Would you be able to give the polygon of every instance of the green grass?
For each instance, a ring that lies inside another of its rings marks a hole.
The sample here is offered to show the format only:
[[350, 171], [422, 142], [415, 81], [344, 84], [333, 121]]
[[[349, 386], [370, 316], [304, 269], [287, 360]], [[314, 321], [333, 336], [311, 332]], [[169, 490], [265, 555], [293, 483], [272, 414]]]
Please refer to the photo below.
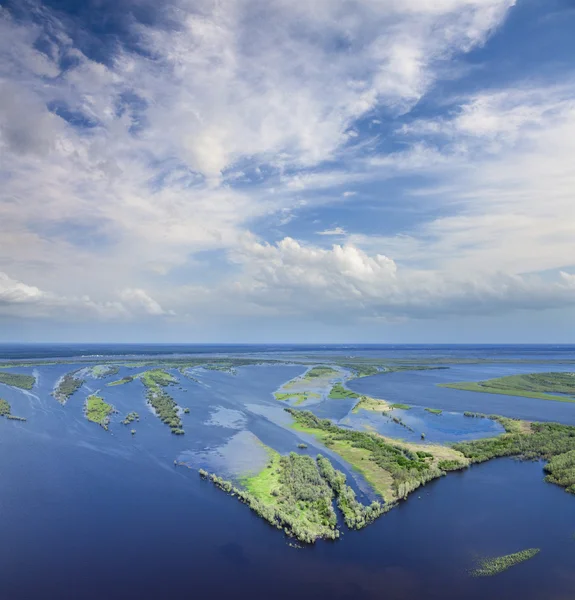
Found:
[[347, 389], [340, 383], [336, 383], [332, 388], [329, 394], [329, 399], [353, 399], [360, 398], [360, 394]]
[[[507, 376], [478, 382], [457, 382], [438, 385], [441, 387], [451, 388], [468, 391], [534, 398], [544, 400], [575, 403], [575, 373], [548, 372], [550, 373], [536, 373]], [[558, 393], [567, 395], [553, 395]]]
[[110, 420], [110, 415], [114, 412], [114, 408], [110, 404], [106, 403], [102, 397], [93, 394], [87, 397], [84, 409], [86, 418], [90, 421], [95, 423], [107, 430]]
[[375, 412], [385, 412], [392, 408], [386, 401], [380, 400], [366, 396], [362, 396], [355, 406], [354, 406], [351, 413], [356, 413], [360, 410], [363, 410]]
[[411, 408], [411, 406], [401, 403], [394, 403], [390, 405], [390, 408], [393, 409], [410, 410]]
[[425, 411], [429, 412], [429, 413], [437, 415], [441, 415], [443, 411], [441, 410], [443, 409], [429, 408], [425, 408]]
[[477, 577], [484, 576], [492, 576], [503, 572], [516, 565], [531, 559], [537, 555], [541, 550], [538, 548], [532, 548], [511, 554], [499, 557], [491, 558], [487, 558], [480, 561], [478, 567], [471, 572], [472, 575]]
[[35, 384], [36, 381], [34, 376], [22, 374], [4, 372], [0, 372], [0, 383], [14, 387], [26, 390], [31, 390]]

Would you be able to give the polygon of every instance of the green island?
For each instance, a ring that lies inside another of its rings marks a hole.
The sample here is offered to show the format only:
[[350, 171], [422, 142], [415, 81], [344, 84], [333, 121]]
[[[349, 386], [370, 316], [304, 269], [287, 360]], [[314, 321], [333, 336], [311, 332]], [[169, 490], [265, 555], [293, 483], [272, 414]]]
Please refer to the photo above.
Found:
[[171, 428], [171, 432], [176, 435], [182, 435], [185, 433], [182, 427], [182, 423], [178, 411], [178, 406], [169, 394], [165, 392], [163, 388], [172, 385], [177, 384], [177, 380], [173, 375], [162, 369], [154, 369], [145, 372], [139, 375], [140, 378], [147, 390], [146, 396], [148, 402], [153, 408], [160, 420]]
[[410, 410], [412, 407], [409, 405], [401, 403], [394, 403], [390, 405], [390, 408], [393, 409]]
[[295, 400], [294, 405], [299, 405], [309, 399], [314, 398], [319, 398], [322, 396], [318, 393], [309, 391], [303, 392], [278, 392], [280, 391], [274, 393], [274, 397], [279, 401], [288, 401]]
[[340, 372], [332, 367], [322, 365], [320, 366], [315, 366], [308, 370], [303, 377], [303, 380], [312, 380], [319, 378], [329, 378], [340, 375]]
[[318, 454], [316, 461], [311, 457], [294, 453], [284, 456], [267, 447], [269, 459], [267, 466], [258, 475], [241, 479], [241, 488], [200, 468], [199, 475], [210, 480], [218, 487], [248, 505], [253, 511], [272, 525], [304, 543], [312, 543], [319, 539], [338, 539], [340, 534], [337, 524], [337, 518], [333, 505], [334, 498], [348, 528], [359, 529], [371, 522], [390, 508], [378, 502], [366, 506], [357, 501], [355, 493], [346, 483], [346, 476], [334, 468], [328, 459]]
[[477, 382], [458, 382], [442, 384], [437, 384], [441, 387], [470, 391], [541, 399], [554, 401], [575, 403], [575, 372], [548, 372], [546, 373], [535, 373], [506, 376]]
[[103, 398], [94, 394], [88, 396], [85, 402], [84, 409], [85, 415], [88, 420], [97, 424], [106, 430], [108, 430], [108, 426], [110, 421], [110, 416], [114, 411], [113, 406], [105, 402]]
[[443, 411], [442, 409], [430, 408], [425, 408], [425, 411], [431, 413], [431, 414], [440, 415], [444, 412]]
[[115, 375], [119, 372], [119, 367], [110, 365], [97, 365], [91, 368], [91, 375], [96, 378], [102, 378]]
[[122, 378], [122, 379], [111, 382], [106, 385], [110, 386], [114, 386], [126, 384], [131, 382], [138, 376], [126, 376]]
[[34, 376], [16, 373], [0, 372], [0, 383], [10, 386], [26, 390], [31, 390], [35, 384], [36, 380]]
[[385, 401], [377, 399], [367, 396], [362, 396], [352, 409], [352, 413], [356, 413], [360, 410], [364, 410], [368, 411], [386, 413], [396, 406], [395, 405], [391, 405]]
[[61, 378], [52, 394], [61, 404], [65, 404], [72, 395], [84, 384], [85, 380], [77, 376], [78, 370], [66, 374]]
[[479, 561], [478, 567], [471, 572], [472, 575], [477, 577], [492, 576], [501, 573], [514, 566], [533, 558], [540, 552], [540, 548], [531, 548], [507, 555], [499, 557], [483, 559]]
[[11, 407], [9, 403], [5, 400], [0, 398], [0, 417], [4, 417], [9, 420], [22, 421], [26, 421], [27, 419], [23, 417], [16, 416], [11, 414]]
[[136, 412], [131, 412], [126, 415], [126, 417], [121, 422], [122, 424], [127, 425], [134, 421], [139, 421], [139, 414]]
[[353, 399], [360, 398], [360, 394], [352, 391], [344, 387], [341, 383], [336, 383], [331, 389], [329, 395], [329, 399]]

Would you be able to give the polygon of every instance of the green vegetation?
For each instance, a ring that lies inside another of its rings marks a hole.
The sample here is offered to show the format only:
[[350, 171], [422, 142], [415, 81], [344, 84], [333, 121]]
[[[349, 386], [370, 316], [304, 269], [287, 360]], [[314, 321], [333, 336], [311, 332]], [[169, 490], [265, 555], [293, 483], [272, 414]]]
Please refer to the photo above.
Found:
[[119, 372], [119, 367], [110, 365], [97, 365], [91, 368], [91, 372], [92, 376], [96, 378], [102, 378], [110, 376], [115, 375]]
[[442, 410], [442, 409], [429, 408], [425, 408], [425, 411], [429, 412], [429, 413], [437, 415], [441, 415], [443, 411]]
[[331, 399], [352, 399], [359, 398], [361, 395], [354, 392], [345, 388], [341, 383], [336, 383], [332, 388], [330, 392], [328, 397]]
[[307, 449], [308, 447], [308, 445], [304, 443], [300, 443], [296, 446], [300, 449]]
[[173, 434], [177, 435], [181, 435], [185, 433], [182, 427], [182, 422], [178, 413], [178, 406], [174, 400], [162, 388], [172, 384], [176, 384], [177, 380], [171, 374], [164, 370], [160, 369], [155, 369], [141, 373], [140, 377], [147, 389], [147, 399], [149, 403], [154, 409], [157, 415], [163, 423], [169, 425]]
[[4, 399], [0, 399], [0, 416], [5, 416], [10, 415], [11, 411], [11, 407], [9, 403], [5, 400]]
[[[470, 391], [516, 396], [575, 403], [575, 373], [550, 372], [548, 373], [536, 373], [507, 376], [478, 382], [458, 382], [438, 385], [444, 387]], [[566, 394], [564, 395], [552, 395], [554, 394]]]
[[365, 410], [375, 412], [386, 412], [392, 407], [385, 401], [376, 399], [366, 396], [362, 396], [352, 410], [352, 413], [356, 413], [360, 410]]
[[390, 408], [393, 409], [410, 410], [412, 406], [401, 403], [394, 403], [390, 405]]
[[450, 367], [444, 366], [439, 366], [417, 365], [395, 365], [391, 366], [386, 364], [384, 371], [385, 373], [389, 373], [407, 371], [416, 371], [439, 370], [447, 369]]
[[575, 449], [562, 454], [552, 457], [544, 469], [548, 474], [544, 480], [554, 483], [565, 488], [567, 492], [575, 494]]
[[381, 372], [381, 368], [375, 365], [348, 364], [342, 363], [338, 363], [338, 365], [352, 372], [354, 378], [358, 378], [376, 375]]
[[183, 412], [184, 414], [188, 414], [190, 413], [190, 409], [188, 407], [184, 407], [186, 408], [183, 408]]
[[415, 444], [391, 443], [381, 436], [371, 433], [340, 428], [327, 419], [320, 419], [310, 412], [286, 408], [296, 421], [295, 429], [315, 435], [326, 446], [338, 454], [362, 473], [378, 493], [388, 500], [404, 498], [411, 492], [421, 485], [445, 473], [438, 468], [433, 454], [421, 449], [414, 450]]
[[34, 376], [14, 373], [0, 372], [0, 383], [14, 387], [26, 390], [31, 390], [35, 384], [36, 381]]
[[525, 460], [544, 459], [549, 461], [546, 470], [549, 474], [546, 479], [563, 487], [570, 491], [574, 491], [575, 477], [575, 427], [553, 423], [529, 423], [501, 417], [495, 418], [505, 427], [506, 433], [496, 437], [458, 443], [452, 447], [460, 452], [473, 463], [483, 462], [497, 457], [512, 456]]
[[126, 417], [121, 422], [122, 424], [127, 425], [134, 421], [139, 421], [139, 414], [136, 412], [131, 412], [126, 415]]
[[468, 467], [468, 464], [457, 460], [449, 459], [444, 460], [440, 460], [438, 463], [438, 467], [443, 471], [447, 472], [451, 471], [460, 470]]
[[236, 496], [266, 521], [302, 542], [313, 543], [317, 538], [335, 539], [339, 537], [336, 515], [332, 505], [333, 491], [321, 475], [315, 462], [311, 457], [292, 453], [288, 456], [282, 456], [269, 448], [270, 461], [267, 467], [257, 475], [243, 480], [244, 489], [236, 487], [230, 482], [201, 470], [200, 475], [207, 477], [216, 485], [231, 495]]
[[499, 557], [483, 559], [479, 562], [479, 566], [470, 573], [474, 576], [492, 576], [502, 572], [516, 565], [532, 558], [540, 552], [540, 549], [536, 548], [531, 548], [515, 553]]
[[339, 371], [331, 367], [325, 366], [315, 366], [305, 373], [303, 380], [311, 380], [319, 378], [326, 378], [340, 375]]
[[126, 376], [121, 379], [116, 381], [111, 382], [106, 385], [110, 386], [114, 386], [126, 384], [134, 380], [135, 376]]
[[110, 415], [114, 412], [114, 408], [110, 404], [106, 403], [102, 397], [93, 394], [88, 396], [85, 402], [84, 410], [86, 418], [90, 421], [98, 424], [106, 430], [108, 430], [108, 426], [110, 421]]
[[28, 420], [26, 418], [17, 416], [11, 414], [11, 407], [9, 403], [4, 399], [0, 399], [0, 417], [4, 417], [9, 420], [24, 421]]
[[274, 395], [275, 399], [281, 401], [286, 401], [295, 400], [294, 405], [299, 405], [311, 398], [319, 398], [322, 396], [315, 392], [309, 392], [275, 392]]
[[357, 501], [354, 490], [346, 484], [346, 477], [341, 471], [335, 470], [330, 461], [321, 455], [318, 455], [316, 460], [321, 475], [328, 483], [332, 489], [337, 499], [337, 504], [343, 515], [346, 525], [351, 529], [361, 529], [372, 522], [381, 515], [391, 509], [394, 505], [384, 505], [379, 502], [375, 501], [370, 505], [366, 506]]
[[84, 379], [77, 377], [78, 370], [65, 374], [61, 379], [60, 379], [55, 390], [54, 390], [52, 394], [61, 404], [66, 404], [67, 400], [84, 384]]
[[131, 435], [135, 435], [136, 434], [136, 430], [135, 429], [131, 429]]
[[292, 453], [288, 456], [282, 456], [268, 448], [269, 460], [268, 466], [255, 476], [246, 478], [242, 482], [244, 489], [236, 488], [232, 483], [200, 469], [200, 474], [228, 493], [239, 498], [260, 516], [279, 529], [283, 528], [288, 535], [295, 537], [301, 542], [312, 543], [318, 538], [337, 539], [340, 533], [337, 527], [337, 518], [332, 505], [334, 495], [347, 527], [354, 529], [361, 529], [392, 507], [378, 502], [365, 506], [356, 500], [355, 492], [346, 484], [346, 476], [334, 468], [328, 459], [319, 454], [315, 462], [311, 457]]

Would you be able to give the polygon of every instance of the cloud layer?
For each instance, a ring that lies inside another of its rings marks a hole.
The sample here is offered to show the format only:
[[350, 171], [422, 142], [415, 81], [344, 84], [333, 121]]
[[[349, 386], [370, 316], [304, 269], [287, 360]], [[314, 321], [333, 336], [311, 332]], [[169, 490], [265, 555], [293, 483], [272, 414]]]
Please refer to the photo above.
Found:
[[[121, 1], [106, 15], [92, 2], [72, 16], [27, 0], [14, 10], [0, 9], [0, 309], [10, 317], [74, 315], [77, 319], [185, 319], [199, 307], [214, 318], [219, 314], [342, 315], [351, 311], [374, 320], [573, 306], [575, 212], [575, 78], [567, 71], [555, 85], [533, 79], [442, 94], [441, 86], [471, 77], [464, 56], [486, 45], [514, 8], [514, 0], [373, 0], [300, 2], [248, 0], [172, 0], [162, 4]], [[389, 224], [376, 212], [380, 209], [403, 217]], [[89, 23], [107, 23], [109, 32], [89, 28]]]

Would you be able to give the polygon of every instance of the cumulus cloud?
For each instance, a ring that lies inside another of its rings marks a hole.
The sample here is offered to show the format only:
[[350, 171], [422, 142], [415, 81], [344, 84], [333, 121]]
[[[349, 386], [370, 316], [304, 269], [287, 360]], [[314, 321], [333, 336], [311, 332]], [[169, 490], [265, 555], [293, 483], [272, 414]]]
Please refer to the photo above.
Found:
[[81, 319], [89, 317], [105, 320], [116, 319], [128, 319], [144, 315], [156, 317], [166, 315], [174, 315], [173, 311], [166, 311], [142, 289], [125, 289], [119, 295], [119, 299], [111, 299], [93, 300], [88, 295], [76, 296], [64, 296], [32, 286], [9, 277], [6, 273], [0, 271], [0, 314], [19, 316], [58, 318], [63, 316]]
[[305, 246], [290, 238], [286, 238], [274, 245], [246, 239], [241, 252], [234, 254], [234, 259], [242, 265], [243, 275], [236, 285], [241, 296], [261, 305], [322, 318], [337, 315], [350, 319], [361, 317], [408, 317], [425, 318], [448, 314], [484, 314], [517, 309], [544, 309], [575, 305], [575, 276], [563, 272], [551, 282], [535, 277], [508, 275], [500, 272], [482, 273], [469, 273], [458, 277], [430, 271], [400, 269], [393, 260], [380, 254], [371, 255], [352, 245], [333, 245], [331, 249]]

